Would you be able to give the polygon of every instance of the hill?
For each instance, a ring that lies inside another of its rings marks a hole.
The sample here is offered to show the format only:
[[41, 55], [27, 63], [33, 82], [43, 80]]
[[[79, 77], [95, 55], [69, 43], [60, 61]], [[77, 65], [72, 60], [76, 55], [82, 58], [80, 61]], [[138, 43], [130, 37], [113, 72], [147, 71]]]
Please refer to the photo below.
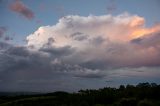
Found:
[[118, 88], [113, 88], [107, 87], [96, 90], [94, 89], [80, 90], [80, 91], [76, 93], [72, 93], [62, 92], [62, 91], [44, 94], [25, 95], [13, 96], [1, 96], [0, 99], [0, 106], [160, 106], [160, 85], [158, 85], [155, 83], [139, 83], [139, 84], [135, 86], [133, 85], [125, 85], [127, 86], [122, 85]]

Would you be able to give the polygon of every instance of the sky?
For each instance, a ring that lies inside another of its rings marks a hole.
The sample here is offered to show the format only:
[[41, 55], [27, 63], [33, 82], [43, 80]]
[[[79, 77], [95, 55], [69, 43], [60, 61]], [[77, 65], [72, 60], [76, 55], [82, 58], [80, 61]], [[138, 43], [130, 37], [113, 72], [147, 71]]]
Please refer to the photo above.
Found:
[[136, 84], [142, 82], [154, 82], [160, 84], [160, 13], [159, 15], [160, 7], [160, 0], [0, 0], [0, 91], [27, 91], [42, 92], [65, 91], [73, 92], [82, 89], [96, 89], [108, 86], [113, 87], [117, 87], [122, 84]]

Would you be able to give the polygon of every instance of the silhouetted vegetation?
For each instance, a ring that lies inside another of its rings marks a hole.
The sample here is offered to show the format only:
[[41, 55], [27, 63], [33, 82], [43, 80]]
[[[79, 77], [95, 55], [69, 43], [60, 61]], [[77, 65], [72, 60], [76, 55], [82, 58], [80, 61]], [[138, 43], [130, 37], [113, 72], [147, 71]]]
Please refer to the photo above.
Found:
[[16, 96], [1, 96], [0, 99], [0, 106], [160, 106], [160, 85], [158, 85], [155, 83], [139, 83], [139, 84], [135, 86], [133, 85], [125, 85], [127, 86], [122, 85], [118, 88], [114, 88], [106, 87], [102, 89], [94, 90], [95, 89], [80, 90], [80, 91], [76, 93], [58, 92], [51, 93], [45, 94], [26, 95]]

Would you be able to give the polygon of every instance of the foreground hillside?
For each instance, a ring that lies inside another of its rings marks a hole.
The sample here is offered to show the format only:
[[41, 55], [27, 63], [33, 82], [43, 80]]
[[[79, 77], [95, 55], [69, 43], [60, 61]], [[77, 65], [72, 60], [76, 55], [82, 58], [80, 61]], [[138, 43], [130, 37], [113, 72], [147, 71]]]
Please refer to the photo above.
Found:
[[139, 83], [138, 85], [134, 86], [135, 85], [130, 85], [124, 86], [122, 85], [118, 88], [114, 88], [106, 87], [101, 89], [95, 90], [81, 90], [77, 93], [57, 92], [45, 94], [24, 95], [18, 96], [4, 96], [4, 95], [0, 97], [0, 106], [160, 106], [160, 85], [158, 85], [154, 83]]

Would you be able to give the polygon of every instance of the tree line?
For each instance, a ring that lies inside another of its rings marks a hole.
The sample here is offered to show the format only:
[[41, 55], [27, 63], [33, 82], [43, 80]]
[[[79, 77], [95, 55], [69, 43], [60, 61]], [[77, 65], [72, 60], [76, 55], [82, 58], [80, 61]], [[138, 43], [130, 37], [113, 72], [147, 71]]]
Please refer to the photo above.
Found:
[[129, 84], [125, 86], [124, 85], [120, 85], [118, 88], [106, 87], [99, 89], [91, 89], [81, 90], [75, 93], [70, 93], [61, 91], [57, 92], [50, 93], [44, 94], [29, 95], [11, 96], [1, 96], [0, 99], [0, 106], [160, 106], [160, 85], [159, 85], [155, 83], [151, 83], [145, 82], [147, 83], [140, 83], [136, 85], [129, 85]]

